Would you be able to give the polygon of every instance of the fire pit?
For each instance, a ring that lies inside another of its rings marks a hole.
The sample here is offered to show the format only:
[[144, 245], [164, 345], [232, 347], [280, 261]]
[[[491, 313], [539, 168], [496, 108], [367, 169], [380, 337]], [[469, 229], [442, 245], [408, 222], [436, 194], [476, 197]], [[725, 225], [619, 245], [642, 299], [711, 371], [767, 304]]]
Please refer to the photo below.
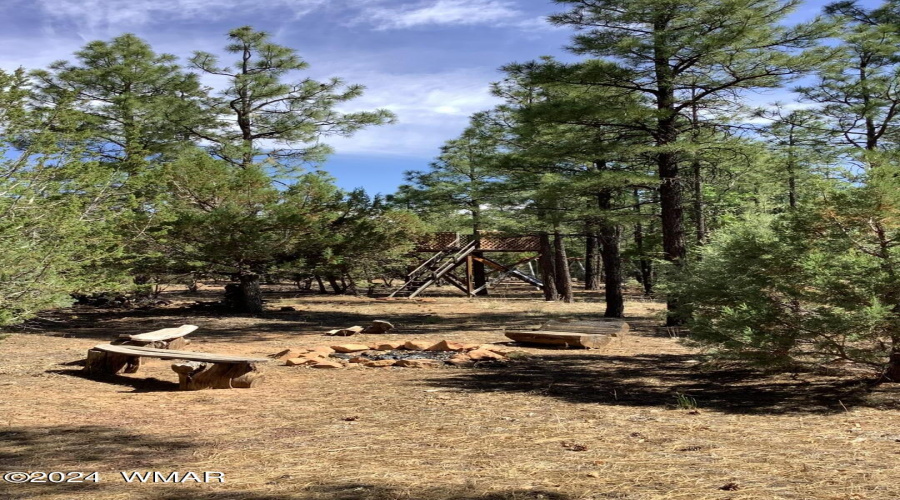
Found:
[[309, 349], [289, 349], [271, 356], [276, 359], [284, 360], [286, 366], [305, 366], [314, 368], [385, 367], [410, 367], [421, 368], [447, 366], [470, 366], [480, 362], [505, 362], [511, 351], [503, 346], [491, 344], [465, 344], [444, 340], [436, 343], [417, 340], [404, 342], [373, 344], [345, 344]]

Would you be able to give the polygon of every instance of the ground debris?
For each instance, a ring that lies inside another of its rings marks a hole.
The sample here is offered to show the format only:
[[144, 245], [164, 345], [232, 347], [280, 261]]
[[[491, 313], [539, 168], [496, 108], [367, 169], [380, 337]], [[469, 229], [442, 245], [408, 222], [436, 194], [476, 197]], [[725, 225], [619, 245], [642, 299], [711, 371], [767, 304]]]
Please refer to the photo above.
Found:
[[587, 446], [578, 443], [566, 441], [563, 441], [559, 444], [564, 448], [570, 451], [580, 452], [588, 450]]

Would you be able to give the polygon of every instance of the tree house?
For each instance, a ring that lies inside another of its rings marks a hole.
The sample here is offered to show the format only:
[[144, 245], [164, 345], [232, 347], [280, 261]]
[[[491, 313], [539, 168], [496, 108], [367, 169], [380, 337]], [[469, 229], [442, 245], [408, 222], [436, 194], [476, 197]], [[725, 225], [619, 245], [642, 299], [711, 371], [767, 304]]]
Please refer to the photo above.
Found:
[[[540, 258], [540, 240], [537, 235], [511, 236], [494, 233], [482, 233], [480, 239], [476, 240], [473, 235], [461, 235], [455, 232], [442, 232], [431, 234], [419, 241], [414, 251], [417, 254], [428, 253], [433, 254], [407, 274], [403, 285], [392, 292], [389, 297], [400, 297], [413, 298], [442, 279], [471, 297], [508, 277], [516, 278], [540, 289], [544, 286], [538, 278], [518, 270], [518, 267]], [[485, 256], [484, 253], [533, 253], [510, 264], [503, 264]], [[480, 261], [489, 269], [487, 282], [479, 287], [475, 287], [473, 276], [473, 265], [474, 261]], [[458, 268], [465, 268], [462, 277], [456, 273]]]

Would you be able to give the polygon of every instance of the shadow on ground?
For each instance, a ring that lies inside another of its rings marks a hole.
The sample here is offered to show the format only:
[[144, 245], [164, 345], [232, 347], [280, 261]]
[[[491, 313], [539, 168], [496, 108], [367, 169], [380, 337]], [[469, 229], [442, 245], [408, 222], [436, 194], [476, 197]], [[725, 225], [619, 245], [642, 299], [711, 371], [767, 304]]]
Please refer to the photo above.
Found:
[[726, 369], [705, 369], [697, 364], [697, 355], [651, 354], [628, 356], [604, 356], [576, 354], [535, 357], [507, 365], [461, 370], [455, 376], [434, 378], [427, 381], [433, 386], [448, 387], [469, 391], [530, 393], [574, 403], [646, 407], [676, 407], [679, 393], [695, 399], [698, 409], [743, 414], [825, 414], [845, 411], [852, 406], [873, 406], [868, 398], [873, 382], [866, 380], [821, 376], [812, 374], [774, 375], [751, 369], [731, 366]]
[[224, 491], [212, 493], [181, 491], [166, 493], [152, 498], [156, 500], [392, 500], [405, 499], [428, 500], [573, 500], [572, 496], [545, 490], [527, 490], [521, 489], [491, 492], [462, 486], [456, 489], [448, 487], [440, 488], [415, 488], [382, 486], [364, 483], [339, 484], [311, 486], [289, 494], [275, 494], [248, 492], [234, 492]]
[[[368, 324], [375, 320], [388, 320], [397, 328], [390, 333], [416, 335], [448, 334], [460, 331], [496, 331], [502, 335], [503, 328], [528, 328], [535, 327], [557, 315], [509, 313], [476, 310], [461, 312], [453, 310], [451, 317], [441, 317], [440, 313], [370, 313], [335, 310], [331, 311], [269, 311], [249, 322], [238, 324], [218, 323], [214, 320], [247, 317], [193, 309], [168, 307], [149, 310], [78, 308], [63, 321], [52, 322], [33, 320], [20, 333], [41, 335], [50, 332], [57, 336], [103, 340], [112, 340], [123, 334], [138, 334], [180, 324], [200, 324], [201, 328], [188, 338], [199, 340], [205, 339], [218, 340], [227, 338], [246, 342], [265, 339], [270, 334], [288, 334], [300, 336], [321, 336], [329, 329]], [[654, 317], [626, 318], [635, 327], [639, 328], [644, 334], [654, 336], [668, 336], [668, 334], [651, 326], [657, 321]], [[601, 313], [570, 313], [559, 316], [577, 320], [598, 318]], [[351, 304], [363, 307], [369, 304], [363, 302]]]
[[179, 390], [179, 384], [175, 382], [161, 380], [156, 378], [132, 377], [121, 375], [89, 375], [82, 369], [61, 369], [59, 370], [47, 370], [48, 373], [77, 377], [94, 382], [100, 382], [132, 388], [134, 390], [128, 392], [140, 393], [151, 392], [170, 392]]
[[[123, 470], [168, 470], [169, 464], [179, 462], [180, 454], [192, 450], [195, 445], [187, 440], [175, 438], [162, 439], [130, 432], [126, 429], [100, 426], [55, 426], [51, 427], [7, 427], [0, 431], [0, 471], [6, 472], [19, 471], [89, 471], [114, 467]], [[68, 495], [72, 498], [90, 498], [102, 489], [106, 489], [113, 480], [108, 477], [100, 476], [100, 481], [70, 482], [55, 483], [5, 484], [6, 490], [0, 497], [6, 499], [28, 499], [49, 496]]]

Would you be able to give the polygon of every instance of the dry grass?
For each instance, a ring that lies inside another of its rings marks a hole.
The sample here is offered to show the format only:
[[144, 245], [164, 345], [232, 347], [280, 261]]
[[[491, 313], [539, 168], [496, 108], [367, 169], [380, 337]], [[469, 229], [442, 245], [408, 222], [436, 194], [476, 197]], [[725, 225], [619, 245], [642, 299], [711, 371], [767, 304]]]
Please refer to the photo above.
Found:
[[[660, 303], [633, 301], [626, 310], [636, 331], [619, 345], [601, 351], [529, 350], [534, 357], [499, 368], [317, 370], [272, 365], [265, 386], [249, 390], [178, 392], [167, 362], [150, 359], [140, 373], [98, 382], [81, 377], [77, 364], [89, 347], [123, 332], [138, 332], [183, 323], [199, 324], [191, 350], [266, 356], [285, 348], [333, 344], [321, 331], [377, 319], [391, 319], [399, 328], [395, 335], [365, 336], [373, 340], [412, 338], [474, 342], [502, 341], [502, 326], [535, 324], [550, 316], [588, 317], [602, 308], [595, 300], [566, 305], [527, 300], [510, 290], [508, 299], [437, 298], [433, 302], [379, 301], [362, 298], [303, 296], [272, 294], [271, 309], [292, 304], [297, 312], [271, 312], [263, 318], [225, 317], [172, 306], [152, 311], [63, 310], [39, 329], [14, 333], [0, 345], [0, 470], [101, 470], [100, 484], [0, 486], [0, 498], [27, 499], [364, 499], [775, 499], [883, 499], [900, 497], [895, 466], [900, 448], [895, 391], [887, 385], [873, 391], [858, 379], [810, 373], [771, 375], [745, 369], [710, 368], [669, 334], [654, 327]], [[141, 485], [124, 483], [117, 471], [225, 471], [227, 484]], [[698, 410], [678, 408], [678, 394], [694, 398]]]

